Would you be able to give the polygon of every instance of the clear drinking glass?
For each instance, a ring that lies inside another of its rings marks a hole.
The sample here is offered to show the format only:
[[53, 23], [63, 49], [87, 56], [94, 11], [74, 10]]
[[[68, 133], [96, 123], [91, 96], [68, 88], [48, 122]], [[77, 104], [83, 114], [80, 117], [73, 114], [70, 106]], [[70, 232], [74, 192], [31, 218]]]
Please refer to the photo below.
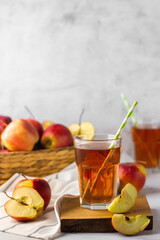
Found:
[[78, 172], [79, 181], [80, 197], [80, 203], [81, 207], [92, 209], [107, 209], [110, 203], [115, 197], [117, 193], [117, 171], [120, 160], [121, 146], [121, 138], [114, 140], [115, 135], [105, 134], [101, 134], [99, 135], [81, 135], [74, 137], [74, 143], [75, 149], [76, 161]]
[[133, 142], [134, 144], [134, 155], [135, 161], [141, 164], [149, 171], [156, 171], [159, 169], [160, 157], [160, 126], [159, 124], [151, 123], [142, 123], [137, 126], [138, 127], [133, 126], [131, 129]]

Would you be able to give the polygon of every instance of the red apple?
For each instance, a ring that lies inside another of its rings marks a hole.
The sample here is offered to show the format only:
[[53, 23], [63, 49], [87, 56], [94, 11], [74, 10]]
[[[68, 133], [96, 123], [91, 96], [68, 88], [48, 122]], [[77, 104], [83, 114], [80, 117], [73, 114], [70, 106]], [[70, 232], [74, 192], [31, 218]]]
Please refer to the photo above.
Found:
[[20, 187], [16, 189], [15, 189], [12, 194], [12, 199], [6, 202], [4, 207], [7, 214], [11, 217], [18, 221], [30, 221], [35, 219], [40, 216], [43, 211], [44, 207], [44, 201], [42, 197], [40, 195], [35, 189], [28, 187]]
[[46, 121], [42, 122], [43, 131], [44, 130], [46, 130], [49, 126], [53, 124], [53, 122], [51, 121]]
[[35, 178], [33, 179], [26, 179], [22, 180], [16, 184], [15, 189], [19, 187], [30, 187], [35, 189], [40, 195], [43, 198], [44, 202], [44, 210], [47, 207], [50, 201], [51, 197], [51, 189], [48, 183], [45, 179], [39, 178]]
[[137, 191], [141, 190], [143, 187], [145, 183], [146, 179], [146, 172], [145, 168], [141, 164], [135, 163], [120, 163], [119, 166], [118, 173], [118, 177], [120, 181], [119, 190], [119, 191], [128, 183], [130, 183], [136, 187]]
[[1, 152], [4, 153], [10, 152], [10, 150], [6, 149], [1, 149], [0, 152], [1, 154]]
[[36, 142], [38, 141], [39, 137], [37, 130], [33, 127], [33, 125], [26, 120], [22, 119], [17, 119], [9, 123], [9, 124], [2, 133], [1, 137], [3, 145], [9, 150], [12, 151], [28, 151], [32, 150]]
[[1, 134], [6, 127], [12, 120], [10, 117], [6, 116], [0, 115], [0, 141], [1, 139]]
[[72, 144], [72, 136], [70, 130], [68, 128], [61, 124], [53, 124], [47, 128], [43, 133], [41, 139], [41, 143], [43, 146], [43, 147], [48, 149], [64, 147], [73, 145]]
[[40, 138], [43, 132], [43, 128], [41, 124], [41, 123], [34, 119], [25, 119], [28, 121], [35, 127], [39, 134], [39, 138]]

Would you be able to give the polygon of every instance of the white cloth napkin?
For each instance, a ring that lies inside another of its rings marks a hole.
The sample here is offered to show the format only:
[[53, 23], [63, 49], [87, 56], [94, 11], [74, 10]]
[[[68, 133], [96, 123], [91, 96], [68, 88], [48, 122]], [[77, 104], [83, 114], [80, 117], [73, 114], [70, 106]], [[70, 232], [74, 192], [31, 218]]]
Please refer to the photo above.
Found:
[[7, 215], [4, 209], [4, 205], [8, 198], [4, 192], [11, 196], [14, 188], [17, 182], [18, 182], [22, 179], [24, 179], [22, 175], [17, 173], [12, 176], [7, 182], [0, 187], [0, 231], [20, 235], [42, 239], [52, 239], [60, 235], [60, 215], [61, 203], [64, 196], [69, 195], [72, 197], [79, 194], [77, 175], [77, 171], [75, 163], [73, 163], [66, 168], [62, 171], [58, 173], [50, 175], [45, 178], [49, 183], [52, 190], [52, 194], [51, 201], [47, 208], [41, 216], [35, 220], [30, 222], [19, 222], [13, 219]]
[[[69, 195], [72, 197], [76, 197], [78, 194], [79, 196], [78, 181], [76, 164], [73, 163], [67, 167], [60, 172], [55, 174], [50, 175], [45, 178], [51, 186], [52, 194], [51, 201], [47, 208], [41, 216], [34, 221], [22, 223], [23, 222], [18, 222], [7, 215], [4, 209], [4, 205], [8, 198], [4, 192], [11, 196], [14, 188], [17, 182], [18, 182], [22, 179], [24, 179], [22, 175], [17, 173], [12, 176], [7, 182], [0, 187], [0, 231], [20, 235], [42, 239], [46, 240], [51, 239], [58, 237], [61, 233], [60, 232], [60, 213], [62, 200], [64, 196]], [[123, 152], [121, 155], [121, 162], [127, 161], [125, 162], [133, 161], [133, 159]]]

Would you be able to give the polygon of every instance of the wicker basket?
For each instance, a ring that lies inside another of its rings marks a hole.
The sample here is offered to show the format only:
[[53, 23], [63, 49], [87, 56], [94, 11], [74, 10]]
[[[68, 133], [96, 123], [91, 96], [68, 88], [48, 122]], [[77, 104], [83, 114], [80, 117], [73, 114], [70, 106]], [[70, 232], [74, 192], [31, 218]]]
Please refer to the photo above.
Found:
[[0, 153], [0, 185], [4, 183], [6, 181], [15, 173], [22, 173], [29, 176], [42, 177], [46, 176], [53, 173], [58, 172], [74, 161], [75, 159], [74, 147], [72, 146], [70, 147], [62, 148], [58, 148], [49, 150], [45, 150], [25, 151], [16, 152]]

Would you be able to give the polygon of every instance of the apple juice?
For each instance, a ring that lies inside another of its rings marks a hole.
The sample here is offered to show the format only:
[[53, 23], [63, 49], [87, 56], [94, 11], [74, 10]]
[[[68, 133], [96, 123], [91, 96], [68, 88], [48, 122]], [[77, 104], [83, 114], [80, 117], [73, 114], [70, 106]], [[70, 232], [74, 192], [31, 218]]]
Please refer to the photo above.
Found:
[[160, 127], [154, 128], [150, 125], [140, 125], [137, 127], [132, 127], [132, 138], [134, 142], [135, 161], [141, 163], [144, 167], [149, 168], [156, 168], [159, 166], [160, 156]]
[[[121, 148], [120, 147], [114, 148], [113, 154], [112, 155], [108, 163], [104, 166], [102, 170], [98, 176], [97, 180], [91, 192], [91, 189], [92, 185], [97, 174], [103, 163], [111, 150], [109, 149], [102, 149], [98, 148], [92, 149], [92, 147], [87, 148], [89, 147], [85, 146], [87, 147], [75, 148], [76, 158], [76, 162], [78, 170], [79, 182], [79, 184], [81, 199], [83, 195], [83, 199], [80, 200], [87, 203], [107, 203], [111, 201], [115, 196], [116, 192], [117, 178], [117, 169], [120, 159], [120, 152]], [[84, 192], [87, 187], [87, 190], [84, 195]], [[88, 182], [89, 180], [89, 185], [87, 186]]]

